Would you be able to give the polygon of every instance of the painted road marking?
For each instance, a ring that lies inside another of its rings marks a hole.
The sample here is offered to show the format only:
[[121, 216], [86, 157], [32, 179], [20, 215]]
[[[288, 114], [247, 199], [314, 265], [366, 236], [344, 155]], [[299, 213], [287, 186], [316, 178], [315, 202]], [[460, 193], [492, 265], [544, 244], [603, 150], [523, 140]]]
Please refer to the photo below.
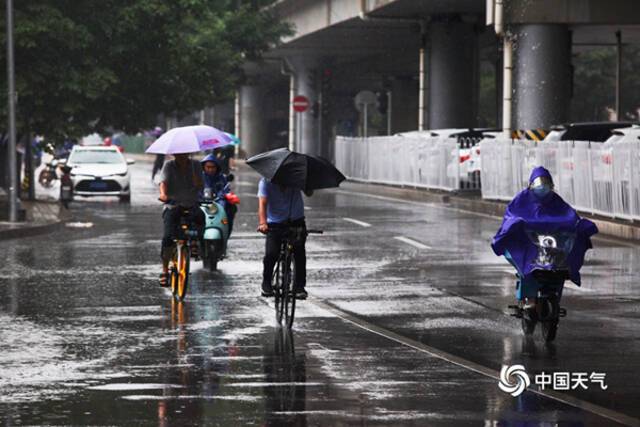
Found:
[[[435, 202], [431, 202], [408, 200], [398, 197], [377, 195], [373, 194], [363, 193], [346, 190], [339, 190], [333, 191], [338, 194], [342, 194], [352, 196], [358, 196], [385, 201], [398, 202], [405, 204], [417, 206], [427, 206], [438, 209], [459, 212], [459, 213], [481, 217], [498, 221], [502, 221], [502, 217], [495, 215], [486, 214], [449, 206], [443, 206]], [[608, 237], [597, 235], [592, 237], [592, 240], [609, 242], [610, 243], [637, 249], [638, 245], [628, 241], [609, 236]]]
[[348, 222], [350, 222], [359, 225], [363, 227], [371, 227], [371, 224], [361, 221], [351, 218], [343, 217], [342, 219]]
[[402, 236], [395, 236], [394, 239], [398, 240], [405, 243], [415, 247], [419, 249], [431, 249], [433, 248], [424, 244], [409, 238]]
[[[330, 312], [339, 318], [360, 328], [429, 355], [496, 380], [496, 384], [500, 379], [500, 373], [497, 371], [466, 359], [438, 349], [373, 324], [347, 313], [324, 301], [311, 296], [307, 300], [320, 307]], [[552, 390], [543, 390], [532, 384], [527, 390], [533, 393], [614, 421], [627, 426], [640, 426], [640, 420], [622, 413]]]

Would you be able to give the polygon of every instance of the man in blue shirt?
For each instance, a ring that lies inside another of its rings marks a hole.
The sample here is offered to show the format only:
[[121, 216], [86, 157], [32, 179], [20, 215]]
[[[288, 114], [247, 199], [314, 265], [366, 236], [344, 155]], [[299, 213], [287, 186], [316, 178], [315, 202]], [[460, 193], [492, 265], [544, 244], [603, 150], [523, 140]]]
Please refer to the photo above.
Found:
[[258, 210], [259, 224], [258, 231], [267, 235], [265, 256], [263, 262], [262, 296], [273, 296], [272, 281], [273, 271], [278, 259], [282, 241], [286, 238], [289, 227], [299, 227], [302, 231], [299, 235], [299, 239], [294, 243], [295, 281], [295, 294], [297, 299], [304, 299], [308, 296], [305, 289], [306, 281], [306, 255], [305, 251], [306, 229], [304, 214], [304, 207], [301, 190], [275, 184], [263, 178], [260, 181], [258, 190], [259, 206]]

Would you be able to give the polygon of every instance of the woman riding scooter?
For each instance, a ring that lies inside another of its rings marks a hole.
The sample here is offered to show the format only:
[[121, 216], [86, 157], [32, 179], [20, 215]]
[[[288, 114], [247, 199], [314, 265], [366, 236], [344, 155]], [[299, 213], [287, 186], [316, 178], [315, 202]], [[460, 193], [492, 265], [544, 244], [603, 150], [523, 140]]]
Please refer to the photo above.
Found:
[[229, 223], [229, 234], [231, 234], [233, 228], [234, 218], [237, 211], [237, 206], [228, 199], [232, 198], [228, 179], [222, 172], [221, 165], [215, 155], [210, 154], [201, 161], [203, 171], [204, 185], [204, 193], [210, 193], [210, 197], [222, 204], [227, 215]]
[[581, 281], [579, 271], [583, 264], [586, 251], [592, 247], [590, 238], [598, 232], [596, 225], [587, 219], [580, 218], [575, 210], [553, 191], [554, 186], [551, 174], [543, 167], [536, 167], [531, 174], [528, 187], [520, 192], [507, 206], [502, 225], [493, 240], [492, 247], [497, 256], [503, 255], [517, 269], [516, 297], [519, 303], [516, 316], [523, 318], [523, 328], [527, 334], [532, 333], [537, 321], [543, 321], [541, 311], [546, 313], [548, 309], [537, 306], [539, 297], [544, 296], [546, 302], [550, 299], [554, 306], [553, 312], [552, 333], [545, 338], [548, 342], [554, 338], [557, 325], [557, 317], [562, 316], [565, 311], [559, 307], [564, 281], [569, 279], [579, 286]]

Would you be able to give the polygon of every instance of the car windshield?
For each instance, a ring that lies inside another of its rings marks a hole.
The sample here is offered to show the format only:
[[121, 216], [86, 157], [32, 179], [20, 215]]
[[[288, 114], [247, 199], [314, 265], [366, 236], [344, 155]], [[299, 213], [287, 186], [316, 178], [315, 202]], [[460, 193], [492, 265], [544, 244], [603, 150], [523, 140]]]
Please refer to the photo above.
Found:
[[78, 150], [73, 152], [69, 160], [70, 163], [77, 164], [117, 164], [124, 163], [124, 160], [120, 153], [116, 151], [106, 150]]

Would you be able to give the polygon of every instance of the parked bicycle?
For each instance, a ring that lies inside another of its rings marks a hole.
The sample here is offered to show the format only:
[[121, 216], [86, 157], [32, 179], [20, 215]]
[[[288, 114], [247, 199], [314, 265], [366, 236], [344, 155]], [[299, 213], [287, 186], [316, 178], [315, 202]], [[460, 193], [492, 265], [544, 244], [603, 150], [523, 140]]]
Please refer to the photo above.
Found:
[[292, 267], [294, 264], [294, 244], [310, 234], [322, 234], [323, 230], [308, 230], [303, 227], [289, 227], [281, 245], [280, 254], [273, 275], [272, 281], [275, 299], [275, 305], [276, 319], [279, 324], [282, 324], [283, 320], [287, 328], [292, 328], [295, 312], [296, 299], [295, 296], [295, 272]]

